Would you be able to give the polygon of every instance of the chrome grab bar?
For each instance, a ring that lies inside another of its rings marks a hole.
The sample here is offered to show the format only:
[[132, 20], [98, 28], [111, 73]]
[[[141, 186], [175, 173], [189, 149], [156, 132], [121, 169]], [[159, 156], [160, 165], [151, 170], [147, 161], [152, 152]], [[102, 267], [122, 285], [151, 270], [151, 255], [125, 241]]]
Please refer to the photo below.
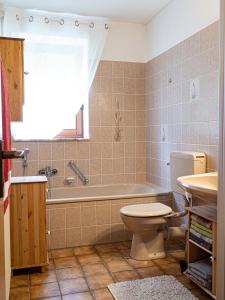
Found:
[[75, 163], [74, 160], [70, 160], [72, 161], [69, 161], [68, 165], [80, 179], [84, 185], [88, 184], [89, 180], [88, 179], [82, 172]]

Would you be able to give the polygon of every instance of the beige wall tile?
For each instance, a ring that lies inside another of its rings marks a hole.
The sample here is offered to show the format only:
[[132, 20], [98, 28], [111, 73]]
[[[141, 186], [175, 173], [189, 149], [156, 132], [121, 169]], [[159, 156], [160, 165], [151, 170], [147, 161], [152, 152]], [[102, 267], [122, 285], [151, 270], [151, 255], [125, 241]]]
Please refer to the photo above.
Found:
[[66, 247], [75, 247], [81, 245], [81, 240], [82, 242], [81, 235], [81, 228], [77, 227], [79, 228], [67, 228], [66, 231]]
[[50, 229], [53, 230], [58, 229], [65, 228], [66, 222], [66, 213], [65, 209], [61, 208], [63, 209], [51, 209], [50, 212]]
[[102, 205], [97, 205], [96, 208], [96, 213], [97, 225], [111, 224], [109, 223], [111, 223], [110, 214], [110, 205], [108, 200], [107, 203]]
[[70, 208], [66, 208], [66, 228], [79, 227], [81, 226], [81, 208], [79, 207], [68, 207]]
[[125, 234], [126, 236], [124, 225], [122, 224], [114, 224], [111, 229], [111, 241], [114, 242], [121, 241], [125, 240]]
[[120, 209], [125, 205], [121, 204], [112, 204], [111, 207], [111, 224], [118, 224], [122, 223], [122, 220], [120, 216]]
[[68, 141], [65, 144], [65, 159], [75, 159], [73, 158], [77, 157], [77, 143], [70, 141], [72, 142]]
[[49, 141], [49, 143], [41, 142], [39, 144], [39, 160], [51, 160], [52, 154], [52, 145]]
[[113, 170], [113, 160], [111, 159], [102, 159], [102, 174], [112, 174]]
[[82, 226], [89, 226], [96, 225], [96, 207], [94, 206], [85, 206], [87, 207], [82, 206], [81, 209], [81, 220]]
[[112, 71], [113, 77], [123, 77], [124, 75], [124, 63], [122, 62], [116, 62], [116, 61], [112, 63]]
[[[24, 147], [20, 149], [26, 148], [27, 148], [30, 150], [30, 154], [29, 152], [28, 157], [29, 161], [34, 160], [38, 160], [39, 152], [39, 144], [36, 142], [26, 142], [25, 144], [24, 142]], [[19, 145], [17, 147], [19, 150], [20, 148], [18, 147]]]
[[61, 229], [57, 230], [51, 230], [50, 239], [50, 249], [65, 248], [66, 246], [66, 230], [64, 229]]
[[92, 175], [96, 175], [101, 174], [101, 159], [94, 159], [90, 161], [90, 174]]
[[111, 226], [109, 225], [100, 225], [102, 226], [97, 226], [97, 232], [96, 243], [103, 243], [110, 242], [111, 240]]
[[88, 227], [82, 227], [82, 244], [85, 245], [94, 244], [96, 243], [96, 239], [97, 231], [96, 226], [90, 226]]
[[65, 155], [64, 147], [65, 148], [64, 142], [53, 142], [52, 145], [52, 159], [55, 160], [63, 160]]
[[90, 147], [88, 146], [90, 146], [89, 142], [83, 142], [81, 141], [77, 143], [77, 159], [89, 159], [90, 151]]
[[132, 78], [136, 78], [136, 65], [138, 64], [134, 63], [130, 63], [128, 62], [124, 64], [124, 76], [127, 77]]
[[101, 61], [100, 64], [100, 68], [101, 76], [110, 77], [112, 77], [112, 69], [113, 63], [110, 61]]

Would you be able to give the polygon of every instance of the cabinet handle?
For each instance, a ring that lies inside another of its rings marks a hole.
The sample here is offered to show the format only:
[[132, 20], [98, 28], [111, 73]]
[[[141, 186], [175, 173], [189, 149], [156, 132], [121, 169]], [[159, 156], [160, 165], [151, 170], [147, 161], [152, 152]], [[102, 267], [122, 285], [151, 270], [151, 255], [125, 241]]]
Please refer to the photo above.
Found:
[[25, 70], [24, 75], [29, 75], [29, 73], [30, 72], [26, 71]]

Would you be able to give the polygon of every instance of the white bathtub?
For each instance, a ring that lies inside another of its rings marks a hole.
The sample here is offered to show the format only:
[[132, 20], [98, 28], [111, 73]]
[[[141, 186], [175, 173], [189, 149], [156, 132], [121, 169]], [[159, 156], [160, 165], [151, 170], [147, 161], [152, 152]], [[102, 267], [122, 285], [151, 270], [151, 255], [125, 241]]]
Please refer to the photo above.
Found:
[[127, 205], [155, 202], [160, 202], [171, 206], [171, 195], [169, 191], [152, 184], [122, 184], [120, 185], [112, 185], [92, 186], [76, 187], [54, 188], [51, 192], [51, 199], [47, 199], [47, 228], [51, 233], [49, 237], [49, 248], [51, 249], [80, 246], [85, 245], [91, 245], [100, 243], [124, 241], [130, 240], [132, 236], [123, 223], [120, 214], [120, 208]]
[[92, 186], [76, 187], [54, 188], [51, 191], [50, 197], [47, 201], [48, 204], [53, 204], [69, 202], [84, 201], [94, 201], [115, 199], [138, 198], [159, 196], [168, 195], [170, 191], [162, 188], [153, 184], [149, 184], [132, 184], [110, 185]]

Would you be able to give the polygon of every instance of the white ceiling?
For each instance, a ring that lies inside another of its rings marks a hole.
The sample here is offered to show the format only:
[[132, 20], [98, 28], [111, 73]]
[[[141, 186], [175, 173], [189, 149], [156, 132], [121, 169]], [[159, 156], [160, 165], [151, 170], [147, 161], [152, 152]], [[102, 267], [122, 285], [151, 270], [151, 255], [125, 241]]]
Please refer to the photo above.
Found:
[[2, 0], [1, 3], [2, 3], [20, 8], [39, 9], [52, 11], [59, 12], [65, 12], [78, 14], [83, 15], [92, 16], [107, 17], [113, 20], [127, 22], [146, 23], [156, 14], [172, 0]]

